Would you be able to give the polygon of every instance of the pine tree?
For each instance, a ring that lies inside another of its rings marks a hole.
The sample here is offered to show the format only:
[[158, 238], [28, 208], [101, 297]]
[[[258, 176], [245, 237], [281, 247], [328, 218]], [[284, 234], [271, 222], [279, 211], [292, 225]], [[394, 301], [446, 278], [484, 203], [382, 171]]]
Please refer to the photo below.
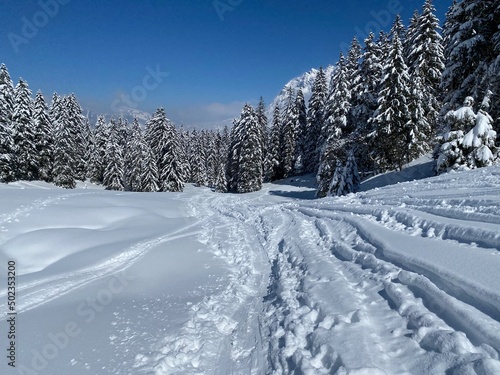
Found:
[[159, 184], [160, 190], [173, 192], [182, 191], [185, 184], [182, 179], [185, 174], [184, 166], [180, 156], [180, 143], [177, 132], [172, 124], [167, 118], [163, 108], [158, 108], [151, 120], [147, 123], [146, 140], [150, 146], [157, 161], [157, 167], [159, 175]]
[[374, 141], [375, 148], [374, 153], [378, 167], [382, 170], [397, 168], [402, 168], [404, 161], [408, 159], [405, 129], [406, 125], [412, 121], [410, 109], [408, 103], [411, 95], [410, 88], [410, 78], [408, 74], [408, 69], [404, 61], [402, 46], [398, 36], [394, 34], [392, 40], [392, 45], [391, 50], [385, 61], [383, 76], [378, 102], [378, 107], [372, 118], [373, 124], [375, 130]]
[[54, 150], [53, 179], [55, 185], [68, 189], [72, 189], [76, 187], [75, 174], [74, 144], [70, 126], [66, 126], [68, 122], [66, 117], [66, 113], [63, 109], [63, 100], [56, 94], [54, 94], [50, 112], [54, 130]]
[[142, 143], [143, 157], [142, 163], [141, 184], [141, 191], [146, 192], [158, 192], [160, 189], [159, 175], [156, 158], [152, 149], [144, 139]]
[[357, 149], [359, 153], [358, 157], [360, 161], [362, 171], [372, 171], [374, 167], [373, 162], [367, 150], [374, 150], [374, 139], [369, 135], [374, 135], [375, 131], [370, 120], [378, 106], [377, 97], [380, 90], [380, 82], [382, 77], [383, 59], [383, 51], [379, 43], [375, 42], [375, 35], [371, 32], [366, 40], [362, 58], [360, 65], [360, 77], [361, 77], [359, 98], [352, 111], [355, 121], [357, 122], [356, 131], [354, 138], [357, 145]]
[[316, 197], [321, 198], [326, 197], [329, 193], [332, 180], [334, 176], [335, 170], [335, 165], [341, 161], [338, 157], [336, 145], [335, 141], [336, 141], [335, 137], [331, 136], [328, 140], [323, 154], [321, 163], [316, 177], [318, 185], [318, 188], [316, 193]]
[[261, 131], [256, 114], [253, 108], [247, 104], [243, 109], [239, 121], [239, 123], [242, 130], [241, 135], [237, 184], [236, 191], [239, 193], [246, 193], [260, 190], [262, 186], [262, 143], [261, 145], [262, 136]]
[[326, 142], [329, 142], [329, 147], [333, 146], [333, 139], [336, 139], [337, 147], [338, 152], [343, 146], [344, 142], [340, 142], [341, 137], [347, 130], [348, 118], [351, 108], [351, 93], [348, 81], [348, 72], [346, 62], [341, 52], [330, 86], [330, 92], [326, 104], [325, 117], [325, 121], [323, 125], [321, 139], [325, 140], [323, 144], [320, 143], [320, 149], [323, 154], [326, 146]]
[[106, 188], [106, 190], [112, 190], [121, 191], [125, 190], [124, 179], [124, 164], [122, 147], [120, 144], [120, 126], [117, 120], [112, 119], [109, 131], [109, 136], [106, 145], [106, 152], [105, 156], [106, 164], [104, 172], [103, 184]]
[[460, 2], [455, 2], [447, 13], [444, 31], [445, 57], [446, 65], [443, 75], [442, 88], [445, 94], [443, 112], [445, 113], [456, 108], [468, 96], [483, 97], [490, 87], [488, 73], [490, 64], [496, 57], [494, 48], [490, 48], [494, 43], [494, 33], [498, 31], [498, 19], [494, 18], [496, 4], [494, 0], [464, 0]]
[[90, 161], [89, 172], [91, 182], [95, 183], [102, 184], [104, 179], [104, 172], [107, 161], [105, 160], [106, 156], [106, 148], [107, 140], [109, 136], [109, 129], [106, 123], [106, 121], [103, 115], [100, 115], [97, 120], [95, 127], [93, 131], [93, 142]]
[[216, 156], [215, 164], [215, 168], [214, 189], [218, 192], [224, 193], [227, 192], [226, 164], [227, 160], [228, 136], [229, 138], [227, 127], [225, 127], [222, 134], [219, 132], [216, 133], [215, 140], [215, 147], [214, 151]]
[[296, 96], [295, 106], [296, 116], [296, 123], [295, 128], [297, 132], [297, 136], [295, 150], [295, 157], [294, 174], [299, 175], [303, 174], [305, 171], [306, 145], [307, 134], [308, 130], [307, 125], [307, 111], [303, 91], [299, 89]]
[[308, 128], [306, 146], [306, 158], [305, 169], [306, 173], [312, 173], [317, 171], [319, 167], [319, 153], [318, 142], [320, 138], [321, 130], [324, 120], [325, 104], [327, 93], [327, 87], [326, 78], [323, 69], [321, 68], [318, 72], [312, 89], [312, 93], [308, 107]]
[[349, 110], [347, 116], [346, 126], [344, 130], [344, 134], [346, 137], [350, 137], [352, 133], [356, 130], [359, 125], [356, 115], [356, 110], [362, 98], [363, 86], [363, 82], [361, 74], [361, 68], [362, 48], [357, 38], [354, 38], [351, 44], [345, 63], [345, 74], [346, 82], [349, 94]]
[[402, 45], [404, 45], [406, 41], [407, 33], [404, 25], [400, 15], [398, 14], [395, 19], [392, 26], [389, 35], [392, 42], [395, 37], [397, 37]]
[[35, 99], [34, 108], [34, 120], [36, 136], [36, 147], [38, 158], [38, 177], [47, 182], [52, 182], [52, 175], [54, 152], [54, 141], [52, 124], [49, 117], [47, 107], [42, 93], [38, 91]]
[[82, 181], [86, 180], [87, 170], [87, 161], [85, 158], [88, 153], [88, 136], [86, 126], [86, 120], [82, 113], [84, 113], [74, 94], [71, 94], [64, 98], [63, 101], [65, 116], [65, 126], [69, 127], [71, 135], [71, 141], [73, 145], [74, 160], [75, 162], [74, 168], [75, 178]]
[[0, 182], [10, 182], [15, 180], [16, 176], [15, 157], [14, 138], [12, 126], [12, 118], [14, 107], [14, 89], [12, 81], [5, 65], [1, 63], [0, 68]]
[[280, 164], [280, 145], [281, 123], [281, 112], [279, 106], [280, 105], [276, 105], [273, 111], [273, 122], [272, 122], [270, 138], [268, 148], [268, 152], [266, 156], [265, 165], [265, 181], [274, 181], [278, 179], [283, 175], [282, 168]]
[[191, 134], [191, 157], [190, 161], [191, 171], [191, 181], [197, 186], [206, 186], [208, 183], [208, 179], [207, 170], [206, 166], [207, 156], [205, 148], [203, 144], [203, 134], [195, 130], [193, 130]]
[[17, 168], [18, 179], [34, 180], [38, 178], [38, 155], [36, 145], [36, 133], [33, 114], [34, 110], [33, 102], [28, 84], [21, 78], [15, 90], [14, 109], [12, 117], [12, 123], [14, 134], [14, 143], [16, 152]]
[[340, 160], [338, 160], [337, 163], [335, 170], [333, 174], [333, 177], [330, 183], [328, 195], [331, 196], [342, 196], [345, 188], [345, 181], [344, 168]]
[[[426, 0], [422, 11], [422, 15], [417, 17], [416, 23], [408, 34], [408, 53], [407, 57], [409, 72], [413, 82], [420, 87], [414, 88], [420, 98], [420, 104], [428, 126], [420, 127], [420, 131], [424, 132], [424, 136], [429, 142], [437, 128], [439, 113], [442, 105], [440, 101], [440, 85], [444, 67], [443, 41], [440, 32], [439, 20], [435, 15], [436, 11], [431, 0]], [[425, 149], [429, 150], [431, 145], [426, 145]]]
[[168, 120], [166, 128], [166, 138], [167, 142], [165, 145], [164, 152], [160, 164], [161, 168], [159, 172], [161, 186], [160, 187], [163, 192], [182, 192], [184, 188], [183, 176], [185, 176], [185, 172], [183, 168], [183, 163], [179, 156], [181, 155], [180, 148], [180, 142], [176, 131], [172, 123]]
[[294, 173], [295, 158], [295, 150], [298, 132], [296, 127], [297, 123], [297, 118], [296, 105], [292, 89], [290, 86], [287, 91], [288, 100], [282, 115], [282, 124], [280, 134], [279, 160], [281, 168], [282, 174], [279, 178], [286, 178]]
[[144, 142], [143, 137], [142, 130], [137, 118], [134, 118], [130, 134], [127, 141], [127, 145], [124, 154], [125, 182], [126, 189], [137, 192], [142, 190], [141, 175], [142, 171], [143, 155]]
[[354, 152], [351, 148], [348, 154], [347, 161], [346, 165], [343, 171], [344, 176], [345, 186], [343, 194], [344, 195], [351, 193], [355, 193], [359, 190], [360, 182], [360, 178], [357, 164]]
[[[262, 136], [261, 145], [262, 143], [263, 160], [266, 160], [267, 156], [269, 139], [268, 128], [268, 119], [266, 113], [266, 109], [263, 97], [260, 97], [259, 103], [256, 110], [256, 114], [258, 122]], [[262, 171], [263, 179], [265, 174], [264, 169], [264, 162], [263, 165], [263, 173]]]

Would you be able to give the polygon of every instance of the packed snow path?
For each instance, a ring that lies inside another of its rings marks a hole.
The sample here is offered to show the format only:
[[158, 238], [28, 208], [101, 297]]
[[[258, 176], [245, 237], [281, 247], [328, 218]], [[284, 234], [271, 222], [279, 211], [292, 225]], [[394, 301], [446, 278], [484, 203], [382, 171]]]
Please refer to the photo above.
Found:
[[[0, 217], [4, 257], [11, 257], [34, 236], [39, 240], [45, 238], [34, 218], [41, 212], [65, 212], [64, 205], [89, 215], [65, 227], [54, 222], [45, 223], [45, 230], [59, 228], [63, 232], [78, 229], [85, 244], [67, 254], [52, 253], [52, 259], [45, 259], [41, 246], [30, 250], [38, 261], [24, 260], [26, 274], [19, 284], [19, 309], [25, 310], [26, 320], [37, 315], [50, 324], [56, 318], [45, 315], [43, 311], [66, 311], [65, 319], [71, 319], [71, 308], [60, 310], [102, 289], [102, 283], [126, 271], [136, 278], [134, 288], [116, 297], [121, 304], [110, 304], [80, 336], [47, 367], [57, 369], [39, 374], [188, 374], [500, 374], [500, 168], [488, 168], [390, 186], [344, 197], [314, 201], [297, 198], [311, 197], [311, 191], [301, 187], [301, 180], [279, 185], [268, 184], [262, 191], [246, 195], [216, 194], [207, 189], [189, 188], [184, 194], [120, 194], [98, 191], [55, 194], [56, 190], [24, 190], [35, 197], [31, 203], [7, 211]], [[183, 265], [182, 273], [152, 276], [151, 263], [173, 263], [170, 272]], [[86, 353], [81, 346], [104, 335], [109, 348], [102, 346], [100, 355]], [[95, 217], [93, 206], [115, 217]], [[119, 235], [121, 246], [111, 241]], [[104, 255], [95, 251], [111, 247]], [[0, 292], [4, 304], [5, 289]]]

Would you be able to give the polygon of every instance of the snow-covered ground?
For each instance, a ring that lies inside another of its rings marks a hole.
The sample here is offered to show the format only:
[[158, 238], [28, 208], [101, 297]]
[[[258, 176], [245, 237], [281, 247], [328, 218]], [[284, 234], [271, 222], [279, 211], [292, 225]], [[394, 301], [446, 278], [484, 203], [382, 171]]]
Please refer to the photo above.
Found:
[[382, 187], [381, 179], [392, 180], [398, 176], [379, 177], [366, 182], [364, 192], [346, 197], [315, 200], [312, 182], [303, 177], [266, 185], [262, 191], [245, 195], [218, 194], [203, 188], [187, 187], [184, 193], [168, 194], [108, 192], [90, 185], [69, 192], [43, 183], [18, 183], [0, 186], [0, 348], [7, 353], [7, 261], [17, 261], [17, 369], [8, 368], [5, 354], [0, 359], [0, 374], [157, 374], [500, 374], [500, 167], [493, 167]]

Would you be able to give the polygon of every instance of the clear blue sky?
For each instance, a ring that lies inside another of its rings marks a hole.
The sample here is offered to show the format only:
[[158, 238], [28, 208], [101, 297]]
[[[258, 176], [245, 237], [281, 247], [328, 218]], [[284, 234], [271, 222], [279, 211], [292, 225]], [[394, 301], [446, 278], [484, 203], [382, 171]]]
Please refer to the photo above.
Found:
[[[220, 120], [237, 115], [245, 102], [255, 103], [261, 95], [269, 103], [288, 80], [312, 68], [335, 63], [342, 48], [349, 44], [354, 35], [363, 40], [367, 29], [388, 29], [396, 11], [400, 11], [406, 24], [415, 8], [421, 9], [424, 0], [219, 0], [122, 0], [118, 1], [62, 0], [0, 0], [2, 15], [0, 43], [0, 62], [6, 63], [14, 82], [21, 76], [29, 82], [31, 90], [41, 89], [48, 100], [54, 91], [62, 94], [74, 92], [84, 107], [104, 114], [123, 105], [122, 95], [129, 95], [134, 106], [141, 110], [151, 112], [158, 106], [164, 106], [170, 118], [177, 122], [190, 123]], [[452, 0], [435, 0], [441, 21]], [[156, 79], [149, 73], [158, 70]]]

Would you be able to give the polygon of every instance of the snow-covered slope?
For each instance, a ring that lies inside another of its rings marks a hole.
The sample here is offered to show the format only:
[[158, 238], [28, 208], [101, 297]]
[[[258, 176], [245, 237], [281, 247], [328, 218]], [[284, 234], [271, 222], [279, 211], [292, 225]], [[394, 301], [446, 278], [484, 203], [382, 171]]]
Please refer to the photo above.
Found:
[[[18, 374], [20, 369], [30, 374], [443, 374], [500, 374], [500, 167], [492, 167], [382, 187], [345, 197], [311, 200], [314, 185], [304, 177], [266, 185], [262, 191], [245, 195], [215, 194], [208, 189], [188, 187], [183, 194], [121, 193], [100, 190], [92, 185], [71, 192], [40, 183], [0, 185], [0, 312], [7, 312], [6, 285], [7, 259], [17, 262], [17, 370], [7, 367], [5, 355], [0, 361], [1, 374]], [[6, 315], [0, 315], [2, 331], [7, 332]]]

